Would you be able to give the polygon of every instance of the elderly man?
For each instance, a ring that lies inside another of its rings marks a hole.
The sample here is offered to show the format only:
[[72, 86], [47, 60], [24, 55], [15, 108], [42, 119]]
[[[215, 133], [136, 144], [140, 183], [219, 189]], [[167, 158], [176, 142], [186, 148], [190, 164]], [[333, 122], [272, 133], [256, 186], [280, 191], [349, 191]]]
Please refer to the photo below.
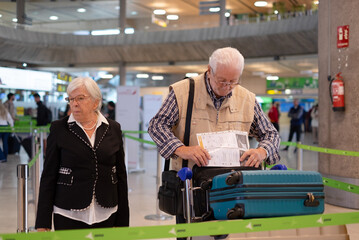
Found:
[[[193, 109], [191, 123], [191, 130], [189, 146], [182, 144], [185, 126], [189, 84], [189, 80], [182, 80], [170, 86], [170, 92], [159, 111], [150, 122], [148, 132], [157, 145], [160, 153], [165, 158], [171, 158], [172, 169], [179, 170], [182, 165], [182, 159], [187, 159], [189, 167], [195, 165], [202, 166], [206, 166], [210, 160], [210, 154], [197, 144], [196, 133], [224, 131], [227, 130], [239, 130], [248, 132], [249, 136], [255, 137], [259, 143], [257, 148], [248, 150], [241, 156], [240, 161], [247, 160], [244, 165], [258, 167], [264, 161], [270, 164], [273, 164], [280, 160], [278, 149], [280, 141], [278, 133], [271, 123], [266, 117], [256, 99], [254, 94], [239, 85], [239, 80], [244, 68], [244, 58], [237, 49], [228, 47], [215, 50], [209, 59], [208, 68], [206, 72], [194, 78], [195, 88]], [[177, 218], [177, 223], [182, 221]]]

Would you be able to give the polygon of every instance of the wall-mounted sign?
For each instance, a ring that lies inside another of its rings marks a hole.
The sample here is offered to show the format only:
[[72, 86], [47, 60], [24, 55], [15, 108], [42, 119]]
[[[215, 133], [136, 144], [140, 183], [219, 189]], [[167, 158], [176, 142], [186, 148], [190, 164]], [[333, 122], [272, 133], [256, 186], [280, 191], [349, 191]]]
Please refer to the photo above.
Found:
[[279, 77], [279, 79], [275, 81], [273, 80], [267, 80], [266, 82], [267, 86], [267, 90], [272, 90], [277, 89], [275, 90], [295, 89], [317, 89], [318, 87], [318, 79], [310, 77]]
[[57, 79], [69, 82], [73, 81], [72, 80], [72, 76], [66, 73], [60, 72], [58, 72], [57, 75]]
[[345, 48], [349, 46], [349, 25], [344, 25], [346, 26], [338, 26], [337, 29], [337, 48]]
[[66, 92], [67, 90], [67, 85], [61, 84], [57, 84], [57, 88], [56, 86], [58, 92]]
[[167, 28], [168, 22], [169, 21], [161, 19], [157, 17], [153, 14], [152, 15], [152, 19], [151, 17], [152, 23], [157, 24], [157, 25], [165, 28], [166, 26]]
[[39, 91], [52, 91], [52, 84], [53, 74], [48, 72], [35, 71], [31, 70], [26, 70], [0, 67], [0, 88], [13, 89], [19, 89]]

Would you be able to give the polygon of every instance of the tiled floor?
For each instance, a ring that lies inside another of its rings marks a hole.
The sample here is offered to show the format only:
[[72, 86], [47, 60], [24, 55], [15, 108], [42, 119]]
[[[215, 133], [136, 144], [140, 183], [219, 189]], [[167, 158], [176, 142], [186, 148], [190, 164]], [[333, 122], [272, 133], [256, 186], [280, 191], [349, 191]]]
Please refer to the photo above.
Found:
[[[157, 191], [156, 184], [157, 162], [157, 153], [155, 149], [141, 149], [140, 155], [141, 167], [146, 170], [143, 172], [130, 172], [128, 178], [130, 193], [129, 191], [130, 210], [131, 217], [130, 222], [130, 226], [168, 225], [176, 223], [174, 219], [162, 221], [150, 220], [145, 219], [149, 216], [159, 214], [156, 208], [156, 195]], [[0, 163], [0, 233], [15, 233], [17, 228], [17, 205], [16, 200], [17, 188], [16, 165], [22, 163], [26, 163], [28, 159], [26, 154], [22, 148], [20, 155], [10, 155], [7, 163]], [[303, 156], [303, 170], [312, 170], [316, 171], [318, 167], [317, 153], [314, 152], [304, 151]], [[296, 154], [293, 152], [294, 148], [292, 147], [287, 151], [281, 151], [282, 163], [292, 168], [296, 168]], [[31, 201], [33, 197], [31, 189], [29, 191], [29, 201], [30, 199], [28, 221], [30, 227], [34, 227], [34, 220], [35, 216], [34, 205]], [[326, 205], [326, 212], [334, 212], [349, 211], [349, 210], [333, 206]], [[311, 134], [309, 133], [303, 135], [303, 144], [313, 145]], [[281, 136], [283, 141], [286, 141], [288, 136], [288, 126], [282, 126], [282, 131]]]

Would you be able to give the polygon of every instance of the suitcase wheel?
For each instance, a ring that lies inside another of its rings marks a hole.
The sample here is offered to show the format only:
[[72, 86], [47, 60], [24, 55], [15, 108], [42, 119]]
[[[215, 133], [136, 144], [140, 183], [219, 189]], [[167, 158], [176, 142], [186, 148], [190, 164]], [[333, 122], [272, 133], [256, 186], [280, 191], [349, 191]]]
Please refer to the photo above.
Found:
[[204, 213], [201, 217], [202, 221], [208, 221], [215, 220], [213, 209], [211, 208], [208, 212]]
[[208, 179], [210, 180], [205, 181], [200, 184], [200, 187], [204, 190], [208, 190], [212, 188], [212, 179]]
[[237, 172], [234, 172], [227, 176], [226, 180], [225, 181], [227, 185], [232, 185], [240, 183], [240, 182], [242, 178], [241, 174], [242, 175], [240, 171], [235, 171]]
[[236, 205], [238, 206], [236, 206], [228, 211], [227, 214], [227, 219], [239, 219], [243, 218], [244, 214], [243, 208], [244, 207]]

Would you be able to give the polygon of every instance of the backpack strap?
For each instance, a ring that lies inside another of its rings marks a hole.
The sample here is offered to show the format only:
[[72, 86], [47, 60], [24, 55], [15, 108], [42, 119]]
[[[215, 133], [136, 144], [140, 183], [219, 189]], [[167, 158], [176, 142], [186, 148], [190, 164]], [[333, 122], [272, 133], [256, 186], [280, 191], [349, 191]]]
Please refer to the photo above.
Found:
[[[184, 144], [185, 146], [189, 146], [190, 128], [191, 124], [192, 112], [193, 108], [194, 90], [194, 82], [193, 78], [189, 78], [189, 90], [188, 103], [187, 110], [185, 127], [184, 140]], [[165, 162], [164, 171], [168, 171], [169, 170], [170, 160], [171, 159], [166, 159]], [[184, 160], [184, 158], [182, 162], [182, 167], [187, 167], [188, 165], [188, 160]]]

